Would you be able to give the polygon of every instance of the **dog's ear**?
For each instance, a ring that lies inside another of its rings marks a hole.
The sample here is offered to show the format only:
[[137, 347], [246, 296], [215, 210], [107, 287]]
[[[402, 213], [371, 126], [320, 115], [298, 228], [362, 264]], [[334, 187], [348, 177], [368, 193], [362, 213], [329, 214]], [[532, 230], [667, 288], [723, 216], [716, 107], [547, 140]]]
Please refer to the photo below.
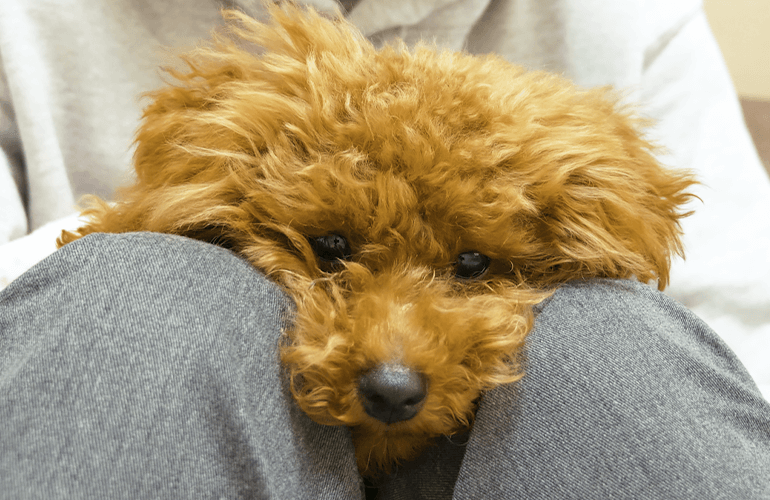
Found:
[[562, 112], [555, 103], [552, 112], [542, 112], [537, 121], [542, 132], [533, 134], [518, 153], [515, 168], [526, 172], [528, 196], [537, 208], [537, 216], [526, 225], [534, 252], [522, 262], [536, 282], [551, 285], [569, 280], [595, 277], [624, 278], [634, 277], [644, 282], [657, 279], [660, 290], [668, 283], [671, 257], [683, 254], [680, 219], [688, 215], [683, 206], [695, 196], [687, 192], [695, 182], [691, 173], [664, 168], [655, 157], [657, 149], [645, 139], [642, 132], [649, 124], [618, 103], [619, 99], [608, 89], [575, 92], [564, 105]]

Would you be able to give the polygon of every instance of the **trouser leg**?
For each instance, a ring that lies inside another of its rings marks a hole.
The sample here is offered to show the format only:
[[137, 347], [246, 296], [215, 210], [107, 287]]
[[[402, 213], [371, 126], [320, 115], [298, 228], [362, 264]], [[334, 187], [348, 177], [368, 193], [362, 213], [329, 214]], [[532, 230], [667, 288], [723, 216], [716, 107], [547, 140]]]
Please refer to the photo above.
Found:
[[492, 390], [482, 398], [470, 437], [441, 438], [415, 462], [405, 464], [383, 482], [381, 499], [577, 499], [770, 499], [770, 408], [739, 361], [713, 331], [686, 309], [648, 286], [630, 281], [596, 281], [568, 284], [542, 305], [534, 328], [527, 340], [526, 375], [520, 382]]
[[276, 287], [245, 262], [225, 250], [188, 239], [148, 233], [118, 235], [93, 235], [68, 245], [10, 285], [0, 296], [0, 498], [360, 498], [360, 485], [351, 441], [347, 429], [313, 424], [293, 403], [280, 368], [277, 349], [282, 326], [290, 314], [291, 302]]
[[655, 499], [770, 498], [770, 407], [740, 362], [715, 333], [681, 305], [641, 283], [607, 280], [567, 285], [544, 305], [528, 344], [527, 374], [520, 384], [494, 390], [483, 399], [455, 489], [455, 498], [600, 499]]

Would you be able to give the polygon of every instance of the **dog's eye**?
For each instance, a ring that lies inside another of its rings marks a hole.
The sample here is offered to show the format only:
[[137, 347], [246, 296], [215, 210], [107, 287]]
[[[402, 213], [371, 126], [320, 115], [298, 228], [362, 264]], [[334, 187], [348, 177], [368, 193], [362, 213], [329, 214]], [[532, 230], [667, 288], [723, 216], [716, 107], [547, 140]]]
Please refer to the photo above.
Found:
[[337, 234], [330, 234], [322, 236], [309, 238], [310, 245], [320, 260], [327, 262], [332, 262], [340, 260], [347, 260], [351, 254], [351, 250], [346, 238]]
[[482, 277], [486, 272], [489, 267], [491, 260], [489, 257], [478, 252], [471, 251], [469, 252], [464, 252], [458, 255], [456, 262], [455, 276], [460, 279], [474, 279]]

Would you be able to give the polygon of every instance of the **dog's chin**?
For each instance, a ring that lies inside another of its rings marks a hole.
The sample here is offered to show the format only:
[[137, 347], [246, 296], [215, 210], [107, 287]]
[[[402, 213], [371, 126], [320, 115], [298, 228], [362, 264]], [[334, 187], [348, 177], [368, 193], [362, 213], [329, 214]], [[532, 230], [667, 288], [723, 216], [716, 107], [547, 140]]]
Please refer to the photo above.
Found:
[[357, 466], [362, 476], [371, 477], [392, 472], [393, 467], [403, 462], [416, 459], [426, 447], [430, 445], [435, 436], [401, 430], [409, 425], [405, 423], [400, 423], [387, 426], [386, 430], [378, 429], [378, 425], [369, 427], [366, 423], [351, 429], [353, 441], [355, 446]]
[[467, 431], [472, 424], [475, 406], [471, 401], [462, 421], [454, 419], [447, 415], [433, 415], [423, 411], [411, 420], [388, 424], [369, 417], [358, 425], [351, 427], [352, 437], [356, 452], [356, 458], [359, 471], [362, 475], [370, 477], [391, 472], [396, 465], [416, 459], [425, 449], [434, 444], [435, 439], [440, 436], [449, 436]]

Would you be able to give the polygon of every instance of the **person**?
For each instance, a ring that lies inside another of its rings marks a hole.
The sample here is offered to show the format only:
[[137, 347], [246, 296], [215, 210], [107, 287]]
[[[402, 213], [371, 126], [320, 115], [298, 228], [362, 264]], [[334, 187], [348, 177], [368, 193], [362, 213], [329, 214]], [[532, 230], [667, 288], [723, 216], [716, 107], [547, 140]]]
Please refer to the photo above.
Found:
[[[225, 250], [178, 237], [144, 234], [94, 235], [62, 248], [13, 282], [0, 297], [0, 498], [70, 497], [359, 498], [363, 495], [346, 429], [315, 425], [291, 403], [275, 352], [282, 327], [291, 317], [291, 302], [258, 272]], [[719, 337], [683, 306], [643, 285], [621, 280], [569, 284], [543, 305], [527, 346], [527, 375], [520, 384], [498, 388], [483, 396], [471, 434], [443, 439], [416, 460], [375, 481], [380, 498], [766, 498], [770, 493], [770, 408], [742, 364]], [[755, 159], [731, 103], [734, 96], [698, 1], [632, 3], [510, 0], [362, 1], [349, 5], [348, 17], [378, 44], [400, 35], [410, 44], [425, 35], [448, 47], [480, 53], [494, 51], [529, 67], [562, 71], [582, 85], [612, 84], [636, 89], [629, 99], [640, 99], [660, 122], [654, 132], [670, 147], [669, 163], [694, 167], [721, 189], [700, 193], [716, 207], [688, 221], [690, 261], [697, 268], [715, 259], [702, 245], [714, 236], [702, 230], [719, 222], [717, 249], [729, 258], [745, 240], [737, 223], [713, 214], [738, 197], [742, 208], [762, 209], [767, 182], [753, 170]], [[47, 0], [11, 0], [0, 5], [0, 55], [3, 69], [0, 174], [2, 233], [9, 240], [68, 214], [76, 198], [87, 192], [108, 196], [130, 164], [129, 142], [141, 111], [133, 96], [158, 85], [156, 46], [190, 44], [217, 23], [219, 6], [235, 6], [259, 16], [258, 2], [118, 2], [74, 3], [65, 15]], [[729, 269], [744, 281], [746, 293], [761, 290], [754, 277], [764, 275], [760, 264], [734, 260]], [[683, 297], [696, 301], [705, 279], [679, 265]], [[728, 156], [743, 170], [719, 168]], [[724, 293], [730, 293], [739, 281], [728, 281]]]

